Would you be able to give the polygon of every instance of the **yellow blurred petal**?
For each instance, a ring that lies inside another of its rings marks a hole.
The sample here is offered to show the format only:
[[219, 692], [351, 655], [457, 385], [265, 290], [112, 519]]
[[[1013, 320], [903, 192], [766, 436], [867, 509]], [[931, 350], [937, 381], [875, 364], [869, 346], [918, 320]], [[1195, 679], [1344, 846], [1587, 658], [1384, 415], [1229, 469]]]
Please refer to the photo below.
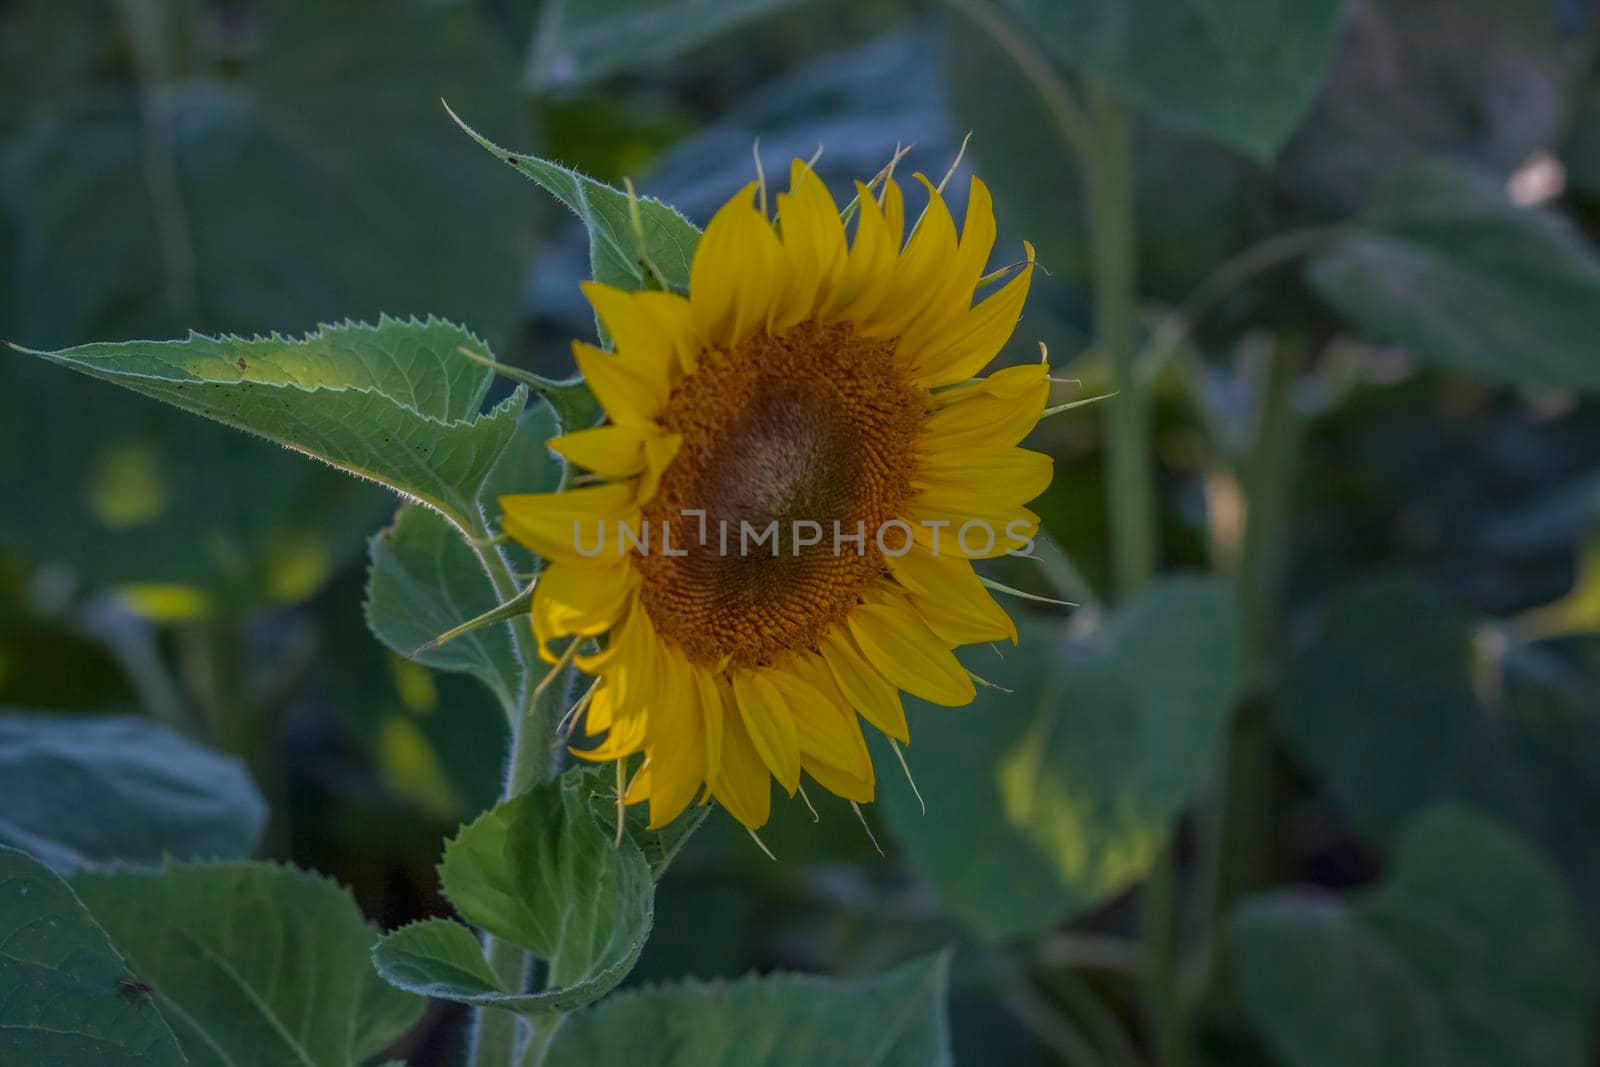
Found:
[[1048, 366], [1039, 362], [1016, 365], [1000, 369], [985, 378], [973, 380], [939, 390], [931, 395], [931, 405], [937, 409], [980, 396], [1014, 399], [1043, 382], [1048, 389]]
[[799, 746], [794, 719], [784, 698], [762, 670], [743, 670], [733, 674], [732, 683], [740, 717], [757, 751], [780, 785], [792, 796], [799, 784]]
[[965, 705], [975, 697], [975, 687], [970, 677], [943, 641], [926, 624], [911, 606], [898, 598], [885, 598], [855, 607], [848, 619], [850, 632], [870, 663], [901, 689], [930, 702], [947, 706]]
[[1053, 475], [1053, 458], [1047, 454], [1013, 447], [988, 447], [954, 451], [942, 451], [922, 457], [912, 479], [912, 486], [917, 489], [943, 489], [981, 494], [991, 500], [1020, 504], [1033, 500], [1050, 485]]
[[887, 558], [891, 574], [910, 591], [910, 603], [940, 638], [955, 644], [968, 644], [1004, 639], [1017, 643], [1018, 635], [1013, 621], [994, 599], [968, 562], [959, 556], [933, 554], [923, 545], [915, 544], [904, 556]]
[[902, 742], [909, 742], [909, 731], [899, 690], [868, 662], [854, 644], [845, 628], [835, 627], [821, 642], [820, 651], [840, 690], [860, 714], [886, 735]]
[[693, 686], [692, 692], [704, 724], [704, 735], [706, 742], [706, 776], [708, 781], [714, 779], [719, 772], [722, 758], [722, 747], [724, 732], [722, 721], [725, 712], [720, 688], [711, 672], [691, 664]]
[[630, 426], [650, 426], [667, 400], [665, 389], [649, 377], [638, 373], [619, 355], [605, 352], [584, 342], [574, 342], [572, 347], [576, 363], [588, 386], [614, 423]]
[[[723, 729], [721, 766], [711, 785], [713, 795], [737, 820], [750, 829], [759, 829], [770, 816], [771, 790], [771, 774], [755, 747], [739, 714], [726, 714], [722, 717]], [[725, 702], [732, 696], [724, 691]]]
[[754, 209], [751, 199], [756, 183], [750, 183], [723, 206], [710, 221], [696, 248], [690, 276], [690, 300], [698, 334], [712, 345], [729, 349], [767, 322], [773, 302], [788, 292], [788, 277], [778, 240], [769, 222]]
[[812, 652], [800, 653], [783, 668], [770, 672], [770, 679], [786, 701], [794, 719], [802, 761], [819, 761], [849, 773], [859, 779], [872, 779], [872, 765], [854, 710], [846, 705], [824, 662]]
[[615, 565], [619, 556], [617, 549], [617, 522], [638, 523], [636, 488], [631, 480], [553, 493], [508, 495], [501, 497], [502, 527], [511, 537], [544, 558], [586, 567], [606, 567]]
[[[940, 554], [955, 554], [967, 559], [995, 558], [1010, 552], [1024, 553], [1039, 526], [1038, 516], [1025, 507], [974, 495], [971, 491], [939, 489], [922, 491], [907, 507], [907, 519], [912, 524], [914, 537], [918, 543], [935, 547]], [[961, 535], [962, 527], [973, 523], [965, 539]], [[994, 531], [994, 543], [990, 546], [986, 530]], [[933, 528], [930, 523], [944, 525]]]
[[1018, 444], [1038, 425], [1049, 396], [1049, 383], [1041, 379], [1014, 397], [977, 394], [939, 408], [924, 419], [919, 444], [926, 451], [955, 452], [977, 447]]
[[875, 783], [872, 777], [859, 777], [826, 763], [815, 760], [806, 760], [803, 764], [804, 771], [830, 792], [845, 799], [861, 803], [871, 802], [875, 797]]

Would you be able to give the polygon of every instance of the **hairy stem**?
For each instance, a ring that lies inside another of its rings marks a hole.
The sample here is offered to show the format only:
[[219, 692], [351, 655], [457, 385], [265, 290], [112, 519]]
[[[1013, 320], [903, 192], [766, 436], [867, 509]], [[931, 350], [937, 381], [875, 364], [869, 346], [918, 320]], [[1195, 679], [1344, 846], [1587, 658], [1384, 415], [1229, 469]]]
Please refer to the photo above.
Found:
[[[511, 743], [503, 795], [506, 800], [555, 777], [558, 767], [553, 751], [560, 686], [538, 687], [544, 672], [527, 616], [509, 621], [521, 673], [517, 705], [509, 710]], [[502, 1009], [478, 1008], [474, 1021], [470, 1060], [471, 1067], [515, 1067], [520, 1063], [538, 1063], [544, 1053], [530, 1061], [526, 1057], [540, 1040], [547, 1044], [563, 1016], [554, 1016], [545, 1028], [535, 1025], [527, 1045], [519, 1050], [519, 1017]], [[516, 597], [521, 590], [514, 569], [480, 513], [467, 538], [502, 604]], [[522, 990], [528, 965], [527, 953], [512, 943], [485, 934], [485, 953], [490, 967], [505, 989]]]

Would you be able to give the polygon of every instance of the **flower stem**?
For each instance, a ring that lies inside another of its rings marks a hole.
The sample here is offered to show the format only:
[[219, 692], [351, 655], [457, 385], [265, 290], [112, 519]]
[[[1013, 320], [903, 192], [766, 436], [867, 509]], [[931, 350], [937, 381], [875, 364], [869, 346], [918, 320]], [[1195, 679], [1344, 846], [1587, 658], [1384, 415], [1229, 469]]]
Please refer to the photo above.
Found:
[[[553, 752], [556, 728], [555, 706], [561, 697], [561, 686], [539, 686], [543, 671], [526, 614], [510, 622], [521, 675], [517, 705], [509, 709], [511, 745], [503, 797], [509, 800], [535, 785], [551, 780], [558, 771]], [[533, 1060], [527, 1059], [534, 1047], [547, 1045], [563, 1016], [553, 1016], [536, 1024], [526, 1046], [519, 1050], [519, 1018], [506, 1010], [479, 1007], [475, 1015], [470, 1058], [471, 1067], [516, 1067], [521, 1063], [538, 1063], [544, 1055], [541, 1050]], [[509, 602], [521, 592], [515, 572], [481, 514], [467, 537], [501, 603]], [[490, 968], [505, 989], [522, 990], [528, 965], [527, 955], [519, 946], [486, 934], [484, 950]]]
[[1137, 590], [1156, 569], [1158, 550], [1148, 388], [1136, 367], [1137, 261], [1131, 130], [1123, 103], [1111, 88], [1097, 84], [1091, 88], [1089, 107], [1095, 134], [1094, 149], [1083, 157], [1098, 347], [1109, 367], [1115, 395], [1107, 401], [1109, 478], [1108, 482], [1117, 593], [1124, 599]]
[[1303, 425], [1294, 403], [1293, 389], [1304, 353], [1302, 337], [1282, 334], [1270, 352], [1258, 395], [1254, 438], [1240, 473], [1247, 503], [1246, 521], [1235, 582], [1240, 609], [1244, 695], [1231, 722], [1219, 776], [1220, 790], [1213, 803], [1207, 845], [1206, 894], [1199, 994], [1220, 987], [1227, 974], [1224, 932], [1228, 915], [1238, 898], [1267, 880], [1273, 831], [1274, 735], [1273, 713], [1281, 627], [1279, 604], [1296, 469]]

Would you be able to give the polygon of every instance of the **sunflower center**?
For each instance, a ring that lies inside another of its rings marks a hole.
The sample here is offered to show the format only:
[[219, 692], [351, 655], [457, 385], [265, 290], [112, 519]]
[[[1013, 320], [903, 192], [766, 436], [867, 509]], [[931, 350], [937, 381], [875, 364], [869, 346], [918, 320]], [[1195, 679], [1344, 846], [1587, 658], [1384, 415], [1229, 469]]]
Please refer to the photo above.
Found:
[[[923, 411], [922, 399], [893, 360], [894, 342], [862, 338], [846, 325], [803, 323], [778, 336], [760, 334], [726, 352], [708, 352], [672, 396], [659, 422], [684, 441], [643, 516], [652, 532], [670, 525], [671, 556], [657, 543], [639, 559], [642, 604], [659, 632], [677, 642], [696, 663], [751, 666], [817, 643], [830, 625], [843, 618], [886, 567], [875, 539], [882, 525], [900, 514], [909, 493], [914, 440]], [[902, 534], [890, 529], [884, 543], [897, 550]]]

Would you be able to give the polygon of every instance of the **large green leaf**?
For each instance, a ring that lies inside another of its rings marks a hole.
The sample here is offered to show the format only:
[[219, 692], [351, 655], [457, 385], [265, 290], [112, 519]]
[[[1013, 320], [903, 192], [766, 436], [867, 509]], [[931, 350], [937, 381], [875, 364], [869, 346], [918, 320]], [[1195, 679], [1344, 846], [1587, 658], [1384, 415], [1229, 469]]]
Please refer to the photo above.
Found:
[[424, 995], [531, 1014], [568, 1011], [599, 998], [618, 984], [635, 964], [650, 928], [654, 895], [649, 863], [628, 836], [615, 845], [597, 822], [577, 770], [560, 780], [536, 787], [484, 814], [448, 844], [440, 871], [445, 893], [464, 918], [499, 938], [533, 952], [549, 964], [542, 990], [531, 992], [505, 986], [485, 965], [475, 939], [465, 926], [440, 920], [417, 923], [383, 938], [373, 955], [381, 975], [397, 985]]
[[111, 1063], [133, 1067], [165, 1067], [186, 1062], [159, 1009], [142, 995], [137, 980], [73, 892], [57, 875], [22, 852], [0, 846], [0, 1011], [0, 1062], [58, 1067], [93, 1067]]
[[539, 10], [539, 23], [530, 51], [526, 76], [528, 84], [535, 89], [581, 85], [614, 73], [661, 62], [760, 15], [799, 4], [803, 0], [724, 0], [709, 4], [701, 0], [551, 0]]
[[[653, 280], [645, 260], [659, 270], [662, 280], [675, 289], [686, 289], [699, 230], [671, 206], [643, 196], [631, 204], [626, 193], [555, 163], [499, 147], [462, 122], [463, 129], [487, 150], [528, 177], [569, 208], [583, 223], [589, 234], [592, 277], [597, 281], [630, 291], [651, 286]], [[637, 206], [640, 226], [635, 230], [632, 214]]]
[[[1091, 907], [1143, 878], [1170, 832], [1171, 824], [1210, 773], [1238, 684], [1238, 624], [1232, 598], [1222, 585], [1201, 579], [1177, 578], [1156, 583], [1109, 622], [1091, 643], [1067, 643], [1048, 625], [1026, 625], [1021, 647], [999, 663], [980, 664], [977, 672], [1016, 693], [983, 690], [972, 707], [959, 711], [923, 709], [911, 722], [912, 743], [906, 754], [928, 804], [925, 816], [908, 786], [882, 773], [881, 796], [890, 828], [951, 911], [986, 938], [999, 939], [1033, 932]], [[893, 756], [879, 756], [879, 767], [893, 767]]]
[[375, 535], [370, 544], [371, 566], [368, 573], [366, 615], [369, 628], [388, 648], [436, 669], [467, 672], [486, 684], [508, 713], [515, 708], [522, 675], [508, 625], [528, 625], [521, 619], [481, 626], [419, 654], [418, 650], [451, 629], [496, 608], [498, 600], [479, 559], [455, 528], [432, 510], [408, 504], [400, 509], [391, 526]]
[[1575, 887], [1592, 944], [1600, 946], [1600, 858], [1586, 814], [1600, 801], [1600, 639], [1591, 634], [1513, 645], [1497, 663], [1480, 661], [1484, 623], [1418, 578], [1386, 574], [1345, 589], [1315, 610], [1298, 633], [1285, 677], [1284, 719], [1301, 758], [1318, 773], [1358, 832], [1379, 842], [1389, 839], [1418, 809], [1444, 801], [1477, 807], [1515, 826], [1544, 849]]
[[377, 936], [344, 889], [320, 876], [264, 863], [170, 865], [155, 871], [82, 872], [72, 877], [73, 888], [154, 994], [173, 1026], [190, 1064], [280, 1067], [284, 1064], [357, 1066], [379, 1054], [420, 1018], [423, 1002], [384, 983], [371, 969], [368, 953]]
[[1340, 0], [1214, 0], [1176, 4], [1153, 0], [1002, 0], [1030, 37], [1067, 64], [1096, 70], [1169, 122], [1230, 143], [1265, 161], [1271, 159], [1308, 110], [1334, 47], [1341, 19]]
[[425, 502], [465, 529], [477, 525], [479, 490], [514, 434], [527, 394], [522, 388], [486, 414], [481, 409], [494, 373], [460, 351], [484, 352], [483, 343], [463, 329], [437, 320], [405, 321], [382, 318], [377, 326], [351, 324], [322, 328], [300, 340], [192, 336], [183, 341], [86, 345], [53, 353], [31, 353], [58, 364], [259, 435]]
[[1600, 359], [1595, 358], [1595, 338], [1600, 335], [1600, 262], [1586, 243], [1550, 212], [1513, 206], [1500, 189], [1465, 174], [1437, 167], [1409, 172], [1391, 184], [1380, 204], [1339, 245], [1313, 262], [1309, 276], [1316, 290], [1365, 336], [1375, 341], [1404, 346], [1421, 360], [1496, 382], [1600, 390]]
[[1409, 826], [1401, 838], [1385, 885], [1348, 903], [1306, 891], [1286, 891], [1248, 899], [1235, 915], [1234, 930], [1245, 1004], [1286, 1067], [1465, 1067], [1578, 1067], [1591, 1062], [1592, 1028], [1587, 964], [1568, 898], [1558, 878], [1519, 840], [1490, 821], [1453, 809], [1432, 809]]
[[266, 807], [243, 763], [186, 740], [160, 724], [135, 716], [49, 715], [0, 710], [0, 842], [20, 847], [61, 872], [84, 865], [110, 862], [155, 863], [170, 855], [179, 859], [244, 857], [253, 852], [266, 818]]
[[941, 956], [908, 964], [875, 978], [841, 981], [791, 974], [713, 983], [685, 982], [622, 992], [592, 1010], [572, 1017], [560, 1031], [545, 1063], [550, 1067], [626, 1064], [632, 1067], [809, 1067], [819, 1063], [868, 1064], [878, 1067], [947, 1067], [952, 1063], [945, 1004], [948, 981], [948, 957]]

